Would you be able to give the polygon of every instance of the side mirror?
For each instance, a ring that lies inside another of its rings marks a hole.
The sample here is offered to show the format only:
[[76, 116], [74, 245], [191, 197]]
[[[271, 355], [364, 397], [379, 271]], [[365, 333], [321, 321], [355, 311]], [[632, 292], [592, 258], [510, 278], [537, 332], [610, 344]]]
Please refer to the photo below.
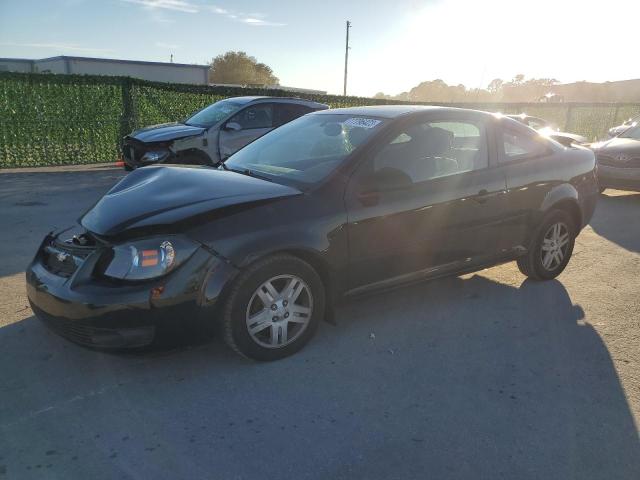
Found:
[[242, 130], [242, 126], [239, 123], [235, 122], [229, 122], [225, 124], [224, 130], [229, 131], [233, 131], [233, 132]]

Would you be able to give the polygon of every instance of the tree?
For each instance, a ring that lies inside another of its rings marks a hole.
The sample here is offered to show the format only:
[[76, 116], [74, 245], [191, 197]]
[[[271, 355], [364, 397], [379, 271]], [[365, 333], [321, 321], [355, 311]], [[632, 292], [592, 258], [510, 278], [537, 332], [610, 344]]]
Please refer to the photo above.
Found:
[[229, 51], [212, 59], [209, 74], [209, 79], [210, 83], [227, 84], [275, 85], [279, 83], [279, 79], [274, 75], [272, 69], [267, 65], [263, 63], [259, 63], [255, 57], [248, 56], [246, 52], [238, 51], [239, 52]]
[[517, 74], [514, 78], [511, 83], [514, 85], [520, 85], [524, 82], [525, 76], [526, 75], [521, 74]]
[[493, 94], [497, 94], [501, 89], [503, 85], [504, 81], [499, 78], [497, 78], [492, 80], [489, 84], [487, 88], [490, 93]]

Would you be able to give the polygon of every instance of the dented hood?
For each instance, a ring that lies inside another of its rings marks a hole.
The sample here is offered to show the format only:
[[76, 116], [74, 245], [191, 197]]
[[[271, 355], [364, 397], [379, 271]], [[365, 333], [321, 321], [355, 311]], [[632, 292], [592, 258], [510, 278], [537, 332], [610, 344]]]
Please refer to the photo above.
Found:
[[157, 142], [165, 142], [202, 134], [205, 130], [204, 128], [182, 124], [183, 123], [169, 123], [146, 127], [133, 132], [128, 136], [142, 142], [148, 143]]
[[79, 219], [82, 226], [91, 232], [101, 236], [118, 236], [146, 229], [150, 231], [159, 229], [170, 232], [194, 217], [205, 216], [210, 213], [224, 214], [225, 210], [230, 211], [239, 206], [250, 209], [252, 204], [300, 194], [300, 191], [294, 188], [233, 172], [204, 167], [150, 166], [133, 171], [118, 183]]

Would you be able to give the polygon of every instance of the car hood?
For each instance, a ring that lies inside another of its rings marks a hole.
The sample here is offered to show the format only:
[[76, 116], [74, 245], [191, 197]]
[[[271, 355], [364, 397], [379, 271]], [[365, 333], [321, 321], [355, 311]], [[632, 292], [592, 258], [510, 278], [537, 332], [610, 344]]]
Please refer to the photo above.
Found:
[[168, 124], [163, 124], [146, 127], [133, 132], [128, 136], [142, 142], [148, 143], [155, 142], [164, 142], [202, 134], [205, 130], [205, 128], [187, 125], [180, 123], [166, 123]]
[[204, 167], [150, 166], [133, 171], [118, 183], [80, 218], [81, 225], [89, 231], [100, 236], [132, 236], [158, 232], [178, 233], [190, 224], [233, 212], [277, 199], [302, 194], [298, 189], [233, 172]]
[[640, 153], [640, 141], [635, 139], [627, 138], [615, 137], [611, 139], [594, 145], [596, 152], [619, 153]]
[[631, 127], [627, 125], [621, 125], [619, 126], [613, 127], [609, 129], [608, 134], [611, 136], [616, 136], [622, 133]]

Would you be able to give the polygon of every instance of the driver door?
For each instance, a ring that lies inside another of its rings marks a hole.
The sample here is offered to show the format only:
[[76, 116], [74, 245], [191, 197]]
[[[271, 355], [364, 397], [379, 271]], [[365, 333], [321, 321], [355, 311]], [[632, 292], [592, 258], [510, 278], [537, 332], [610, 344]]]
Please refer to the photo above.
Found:
[[249, 143], [265, 134], [274, 128], [274, 105], [271, 103], [259, 103], [245, 108], [236, 114], [223, 124], [219, 136], [219, 148], [221, 159], [225, 159]]
[[485, 118], [470, 114], [432, 115], [407, 123], [391, 135], [390, 140], [369, 158], [362, 162], [350, 180], [346, 196], [350, 265], [349, 283], [352, 289], [366, 288], [381, 282], [401, 281], [410, 277], [459, 269], [464, 265], [470, 265], [498, 249], [500, 229], [496, 227], [505, 213], [504, 196], [505, 184], [504, 175], [492, 167], [495, 160], [492, 125]]

